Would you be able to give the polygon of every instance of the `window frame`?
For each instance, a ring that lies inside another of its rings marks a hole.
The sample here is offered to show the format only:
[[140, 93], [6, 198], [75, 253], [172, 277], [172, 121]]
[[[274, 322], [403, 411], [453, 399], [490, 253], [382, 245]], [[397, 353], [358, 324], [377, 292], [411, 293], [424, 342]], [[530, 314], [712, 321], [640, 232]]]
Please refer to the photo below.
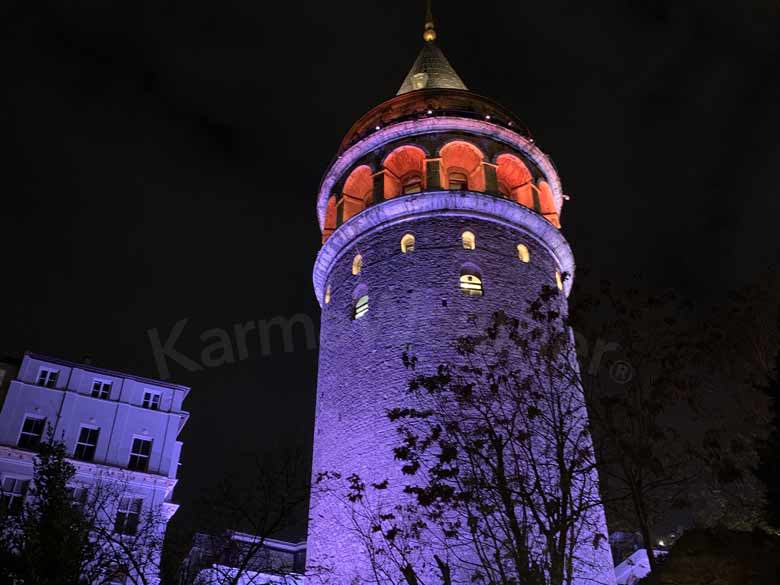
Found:
[[36, 385], [48, 388], [56, 388], [56, 385], [59, 379], [60, 370], [49, 366], [45, 366], [41, 365], [38, 370], [38, 374], [36, 378]]
[[[95, 460], [96, 451], [100, 436], [100, 427], [95, 426], [93, 425], [83, 424], [79, 426], [79, 432], [73, 454], [73, 458], [80, 461], [91, 462]], [[82, 439], [83, 431], [94, 431], [95, 433], [94, 444], [83, 442]]]
[[[32, 478], [12, 473], [3, 473], [0, 477], [0, 510], [6, 510], [6, 514], [13, 515], [20, 512], [26, 498]], [[20, 492], [12, 491], [6, 491], [5, 484], [7, 480], [13, 481], [15, 486], [17, 483], [22, 484], [22, 488]]]
[[[159, 391], [145, 388], [141, 407], [150, 410], [157, 411], [161, 410], [162, 397], [162, 393]], [[149, 400], [146, 398], [149, 397]]]
[[[149, 465], [151, 458], [153, 442], [152, 438], [142, 436], [134, 435], [131, 442], [129, 459], [128, 460], [127, 469], [139, 472], [148, 473]], [[136, 442], [144, 443], [148, 445], [148, 453], [139, 452], [135, 452]], [[139, 461], [144, 461], [143, 466], [139, 465]]]
[[[103, 400], [109, 400], [113, 386], [113, 382], [112, 381], [100, 378], [93, 378], [92, 388], [90, 393], [91, 397], [96, 398]], [[98, 389], [96, 394], [96, 385], [101, 385]]]
[[407, 254], [415, 252], [416, 241], [416, 237], [411, 233], [406, 232], [402, 237], [400, 242], [401, 246], [402, 253]]
[[526, 244], [520, 243], [517, 245], [518, 257], [521, 262], [526, 263], [530, 263], [530, 250]]
[[[136, 535], [138, 530], [143, 503], [143, 498], [131, 496], [122, 496], [120, 499], [114, 521], [114, 533], [124, 536], [131, 536]], [[128, 525], [132, 528], [128, 530]]]
[[[25, 414], [17, 439], [17, 447], [22, 449], [35, 450], [38, 446], [43, 438], [43, 433], [45, 429], [46, 417], [33, 414]], [[35, 437], [35, 435], [29, 431], [25, 431], [25, 425], [29, 421], [42, 422], [41, 433], [37, 436], [37, 440], [33, 441], [34, 444], [28, 445], [22, 445], [22, 437]]]
[[[484, 284], [481, 275], [470, 272], [463, 272], [459, 278], [459, 290], [469, 296], [484, 296]], [[476, 283], [467, 280], [471, 278], [476, 279]]]
[[464, 230], [461, 234], [461, 242], [463, 249], [468, 250], [476, 250], [476, 235], [473, 231], [469, 230]]

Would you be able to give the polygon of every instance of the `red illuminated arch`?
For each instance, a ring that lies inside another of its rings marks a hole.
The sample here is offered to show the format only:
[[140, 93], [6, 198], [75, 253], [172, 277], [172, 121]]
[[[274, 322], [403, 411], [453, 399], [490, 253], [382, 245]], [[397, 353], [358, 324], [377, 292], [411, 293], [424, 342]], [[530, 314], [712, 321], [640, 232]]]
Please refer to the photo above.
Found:
[[373, 202], [373, 180], [371, 168], [366, 165], [361, 165], [352, 171], [345, 182], [343, 190], [342, 206], [343, 210], [342, 215], [342, 221], [346, 221], [364, 209]]
[[509, 154], [502, 154], [496, 158], [497, 166], [497, 178], [500, 192], [505, 197], [520, 204], [530, 208], [534, 208], [532, 179], [532, 175], [522, 160], [516, 156]]
[[323, 244], [337, 227], [337, 204], [335, 195], [331, 195], [328, 200], [326, 211], [323, 235]]
[[558, 214], [551, 188], [547, 182], [542, 180], [538, 184], [538, 200], [539, 206], [537, 211], [557, 227], [560, 227], [560, 223]]
[[482, 163], [484, 158], [483, 154], [476, 146], [464, 141], [452, 141], [440, 149], [441, 163], [441, 168], [444, 180], [443, 185], [447, 188], [458, 188], [450, 185], [451, 178], [459, 180], [459, 175], [465, 175], [467, 179], [466, 189], [474, 191], [485, 191], [485, 176]]
[[425, 179], [425, 153], [419, 147], [408, 145], [394, 149], [387, 157], [384, 162], [385, 175], [384, 180], [384, 199], [390, 199], [401, 194], [406, 194], [420, 191], [424, 189]]

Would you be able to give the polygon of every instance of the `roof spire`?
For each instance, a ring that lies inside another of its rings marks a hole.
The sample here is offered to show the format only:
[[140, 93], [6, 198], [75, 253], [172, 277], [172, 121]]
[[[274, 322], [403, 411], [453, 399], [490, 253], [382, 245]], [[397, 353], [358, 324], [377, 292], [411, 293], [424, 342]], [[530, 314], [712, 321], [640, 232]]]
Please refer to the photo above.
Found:
[[424, 28], [423, 37], [426, 42], [432, 42], [436, 40], [437, 34], [435, 30], [431, 4], [432, 4], [431, 0], [427, 0], [427, 7], [425, 23]]

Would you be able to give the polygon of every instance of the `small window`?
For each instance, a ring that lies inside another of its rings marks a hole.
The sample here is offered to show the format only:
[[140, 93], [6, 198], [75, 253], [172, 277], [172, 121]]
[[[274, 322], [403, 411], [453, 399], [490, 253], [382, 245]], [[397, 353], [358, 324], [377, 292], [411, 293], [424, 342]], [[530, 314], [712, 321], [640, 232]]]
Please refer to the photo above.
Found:
[[529, 250], [527, 246], [523, 244], [517, 244], [518, 257], [522, 262], [527, 263], [530, 261], [530, 254]]
[[42, 367], [39, 371], [37, 382], [37, 384], [46, 387], [51, 388], [55, 387], [58, 377], [59, 371], [55, 369], [46, 368]]
[[362, 270], [363, 262], [362, 255], [358, 254], [353, 258], [352, 269], [352, 274], [355, 275], [359, 274]]
[[130, 453], [130, 457], [128, 465], [128, 469], [135, 471], [147, 472], [149, 460], [150, 458], [152, 441], [150, 439], [134, 438]]
[[473, 250], [475, 249], [476, 239], [475, 234], [469, 231], [465, 231], [462, 235], [462, 244], [464, 249]]
[[405, 177], [402, 182], [402, 194], [411, 194], [418, 193], [422, 191], [422, 183], [421, 176], [415, 173]]
[[161, 396], [159, 392], [145, 391], [143, 400], [142, 407], [153, 410], [159, 410], [160, 406]]
[[358, 319], [364, 316], [368, 312], [369, 308], [369, 296], [366, 294], [359, 297], [356, 301], [354, 307], [354, 313], [353, 318]]
[[29, 484], [29, 480], [10, 477], [4, 477], [2, 483], [2, 489], [0, 492], [0, 513], [15, 514], [21, 510]]
[[462, 172], [454, 171], [449, 173], [449, 178], [448, 176], [450, 190], [464, 190], [468, 189], [468, 178], [466, 174]]
[[74, 458], [84, 461], [92, 461], [94, 458], [99, 435], [99, 428], [87, 427], [82, 426], [80, 430], [79, 436], [74, 453]]
[[91, 395], [93, 397], [103, 399], [109, 399], [112, 383], [104, 380], [95, 379], [92, 386]]
[[563, 281], [560, 272], [556, 271], [556, 275], [555, 276], [556, 280], [556, 284], [559, 290], [563, 290]]
[[480, 277], [474, 274], [467, 274], [469, 273], [461, 275], [460, 280], [460, 289], [466, 294], [474, 296], [483, 296], [483, 290], [482, 281]]
[[331, 285], [327, 285], [325, 294], [324, 299], [325, 304], [329, 304], [331, 300]]
[[415, 237], [411, 234], [406, 233], [401, 240], [401, 249], [403, 253], [410, 253], [414, 251], [415, 247]]
[[73, 507], [79, 510], [83, 510], [86, 506], [89, 492], [87, 487], [79, 486], [74, 486], [72, 487], [68, 487], [67, 490], [69, 496]]
[[36, 449], [40, 443], [45, 425], [45, 418], [31, 417], [26, 417], [18, 440], [18, 447], [26, 449]]
[[114, 530], [116, 534], [131, 535], [136, 534], [138, 528], [142, 504], [142, 500], [137, 498], [122, 497], [119, 504], [114, 526]]

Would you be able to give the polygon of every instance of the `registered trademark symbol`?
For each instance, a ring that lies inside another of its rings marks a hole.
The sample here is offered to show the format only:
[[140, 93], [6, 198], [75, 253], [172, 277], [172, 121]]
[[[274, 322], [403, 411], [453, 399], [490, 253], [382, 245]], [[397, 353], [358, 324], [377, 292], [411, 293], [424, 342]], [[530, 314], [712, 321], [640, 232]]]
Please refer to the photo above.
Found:
[[626, 384], [633, 378], [634, 372], [631, 364], [622, 360], [617, 360], [610, 365], [609, 372], [611, 379], [618, 384]]

